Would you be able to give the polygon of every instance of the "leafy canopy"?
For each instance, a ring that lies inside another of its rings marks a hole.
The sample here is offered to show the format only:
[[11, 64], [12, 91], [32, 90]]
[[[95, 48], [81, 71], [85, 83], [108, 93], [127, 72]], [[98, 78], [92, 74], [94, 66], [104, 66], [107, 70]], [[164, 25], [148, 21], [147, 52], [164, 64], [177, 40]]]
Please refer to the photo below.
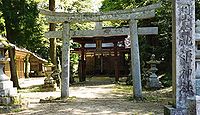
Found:
[[39, 17], [39, 12], [37, 8], [37, 2], [36, 2], [32, 0], [2, 0], [0, 4], [0, 8], [1, 14], [0, 16], [3, 21], [0, 22], [0, 31], [3, 32], [3, 31], [6, 32], [6, 36], [10, 42], [17, 45], [18, 46], [26, 48], [31, 51], [37, 53], [45, 55], [46, 47], [44, 44], [46, 44], [46, 42], [42, 35], [43, 33], [43, 29], [42, 22]]

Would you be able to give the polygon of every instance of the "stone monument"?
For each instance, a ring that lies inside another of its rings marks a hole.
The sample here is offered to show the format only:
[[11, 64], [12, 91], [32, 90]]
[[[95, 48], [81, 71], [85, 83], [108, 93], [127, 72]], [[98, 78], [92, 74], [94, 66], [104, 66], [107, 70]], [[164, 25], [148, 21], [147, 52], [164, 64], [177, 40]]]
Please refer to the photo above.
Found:
[[160, 61], [158, 61], [155, 59], [155, 55], [153, 54], [152, 53], [151, 60], [146, 63], [150, 64], [151, 68], [148, 70], [152, 73], [151, 74], [148, 79], [147, 82], [147, 88], [158, 89], [162, 87], [162, 83], [159, 81], [158, 77], [155, 72], [159, 69], [156, 68], [156, 64], [160, 64]]
[[172, 1], [173, 5], [173, 29], [172, 34], [173, 32], [172, 41], [172, 75], [173, 97], [174, 101], [172, 106], [165, 106], [164, 113], [166, 115], [199, 115], [198, 101], [199, 97], [197, 96], [196, 96], [195, 75], [195, 37], [194, 39], [195, 31], [195, 0], [174, 0]]
[[200, 85], [197, 84], [200, 84], [200, 20], [198, 20], [196, 21], [195, 36], [195, 54], [196, 52], [195, 59], [195, 70], [196, 84], [196, 94], [200, 96]]
[[15, 97], [17, 96], [17, 88], [13, 87], [13, 82], [9, 80], [8, 76], [6, 76], [3, 70], [4, 66], [7, 61], [10, 61], [8, 60], [10, 59], [5, 57], [5, 52], [8, 47], [9, 47], [9, 43], [7, 42], [5, 38], [1, 37], [0, 38], [0, 104], [4, 105], [13, 104], [14, 98]]
[[54, 79], [53, 79], [51, 75], [52, 75], [53, 71], [52, 68], [56, 66], [51, 63], [47, 63], [44, 65], [45, 69], [45, 76], [46, 78], [44, 80], [44, 86], [43, 87], [48, 91], [56, 91], [56, 83]]

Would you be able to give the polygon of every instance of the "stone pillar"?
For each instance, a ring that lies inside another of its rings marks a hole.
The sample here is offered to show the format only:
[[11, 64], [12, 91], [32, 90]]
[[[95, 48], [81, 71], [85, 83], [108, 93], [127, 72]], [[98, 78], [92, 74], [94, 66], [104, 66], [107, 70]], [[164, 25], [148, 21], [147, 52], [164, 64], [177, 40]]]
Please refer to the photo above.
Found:
[[196, 52], [195, 56], [196, 60], [195, 58], [195, 66], [196, 72], [195, 70], [196, 85], [196, 93], [199, 97], [200, 95], [200, 52], [199, 48], [200, 40], [200, 20], [198, 20], [196, 21], [195, 36], [195, 54]]
[[62, 98], [69, 97], [69, 86], [70, 70], [70, 37], [71, 39], [70, 32], [70, 26], [69, 22], [64, 22], [63, 25], [63, 39], [62, 43], [63, 41], [62, 52], [62, 69], [61, 84], [61, 96]]
[[196, 69], [195, 73], [196, 83], [196, 95], [200, 96], [200, 59], [196, 59], [195, 63]]
[[188, 111], [191, 107], [192, 105], [188, 99], [195, 96], [195, 41], [194, 37], [195, 31], [195, 0], [173, 0], [173, 27], [172, 32], [173, 30], [172, 43], [172, 74], [173, 96], [174, 100], [173, 103], [173, 107], [166, 107], [164, 112], [166, 115], [170, 114], [171, 115], [194, 115], [197, 113], [192, 113]]
[[134, 97], [138, 98], [142, 98], [142, 92], [141, 77], [140, 64], [139, 49], [138, 39], [137, 24], [137, 20], [131, 19], [129, 22], [130, 27], [130, 31], [131, 47], [131, 63], [132, 69], [131, 71], [133, 79], [133, 92]]

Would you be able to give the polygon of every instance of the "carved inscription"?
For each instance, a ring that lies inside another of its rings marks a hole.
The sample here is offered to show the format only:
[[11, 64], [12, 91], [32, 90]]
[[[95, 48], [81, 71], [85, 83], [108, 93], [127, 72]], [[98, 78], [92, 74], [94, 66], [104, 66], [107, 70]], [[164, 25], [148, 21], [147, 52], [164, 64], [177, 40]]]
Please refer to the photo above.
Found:
[[178, 64], [179, 69], [178, 70], [179, 74], [178, 79], [178, 86], [179, 92], [178, 90], [179, 95], [178, 99], [179, 105], [183, 106], [186, 101], [187, 97], [193, 96], [194, 94], [194, 88], [192, 84], [192, 74], [194, 71], [192, 65], [194, 60], [192, 58], [193, 54], [194, 56], [193, 49], [194, 50], [193, 33], [193, 23], [194, 15], [193, 13], [194, 7], [189, 3], [182, 4], [180, 2], [177, 7], [179, 17], [177, 21], [178, 21], [177, 25], [178, 31], [177, 39], [178, 41], [178, 45], [177, 49], [179, 53], [178, 53], [179, 65]]

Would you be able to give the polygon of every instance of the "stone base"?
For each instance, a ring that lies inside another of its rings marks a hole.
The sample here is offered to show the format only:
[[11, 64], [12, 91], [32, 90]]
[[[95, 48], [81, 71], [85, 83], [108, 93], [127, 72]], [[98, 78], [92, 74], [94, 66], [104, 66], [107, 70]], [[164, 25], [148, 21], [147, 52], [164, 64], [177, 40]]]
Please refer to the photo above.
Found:
[[1, 97], [8, 96], [16, 96], [17, 94], [17, 88], [10, 88], [6, 89], [0, 89], [0, 95]]
[[56, 91], [57, 89], [57, 88], [56, 84], [44, 84], [43, 87], [44, 90], [45, 88], [45, 91]]
[[165, 107], [164, 105], [164, 115], [188, 115], [187, 112], [187, 110], [183, 108], [175, 108], [170, 105], [166, 105]]
[[46, 78], [44, 81], [44, 83], [43, 88], [47, 91], [56, 91], [57, 90], [57, 86], [55, 81], [51, 78]]
[[55, 84], [55, 81], [52, 79], [54, 78], [48, 77], [44, 79], [44, 84]]
[[9, 106], [0, 106], [0, 115], [2, 113], [6, 114], [4, 113], [9, 113], [15, 111], [15, 110], [18, 111], [22, 109], [23, 109], [22, 105], [11, 105]]
[[0, 102], [1, 100], [0, 105], [0, 114], [3, 113], [8, 113], [12, 112], [16, 110], [17, 111], [22, 110], [28, 108], [29, 102], [24, 100], [22, 100], [20, 95], [18, 95], [14, 97], [0, 97]]
[[13, 82], [11, 81], [1, 81], [0, 84], [0, 89], [5, 89], [14, 87], [13, 86]]
[[191, 97], [187, 99], [187, 108], [175, 108], [170, 105], [164, 106], [164, 115], [200, 115], [200, 96], [193, 96], [195, 97]]
[[0, 97], [0, 104], [3, 105], [7, 105], [15, 103], [13, 102], [11, 97]]
[[162, 83], [157, 79], [157, 77], [152, 76], [154, 77], [150, 76], [148, 79], [146, 86], [147, 88], [158, 89], [162, 87]]
[[16, 96], [18, 95], [17, 92], [17, 88], [15, 87], [11, 88], [9, 90], [9, 96], [13, 96], [11, 97]]
[[0, 105], [6, 105], [19, 104], [21, 103], [21, 97], [18, 95], [14, 96], [12, 96], [0, 97]]
[[200, 115], [200, 96], [195, 96], [188, 99], [188, 106], [187, 104], [188, 108], [188, 115]]
[[17, 94], [17, 88], [13, 87], [13, 82], [9, 80], [5, 81], [1, 81], [0, 84], [0, 95], [1, 97], [8, 96], [16, 96]]

